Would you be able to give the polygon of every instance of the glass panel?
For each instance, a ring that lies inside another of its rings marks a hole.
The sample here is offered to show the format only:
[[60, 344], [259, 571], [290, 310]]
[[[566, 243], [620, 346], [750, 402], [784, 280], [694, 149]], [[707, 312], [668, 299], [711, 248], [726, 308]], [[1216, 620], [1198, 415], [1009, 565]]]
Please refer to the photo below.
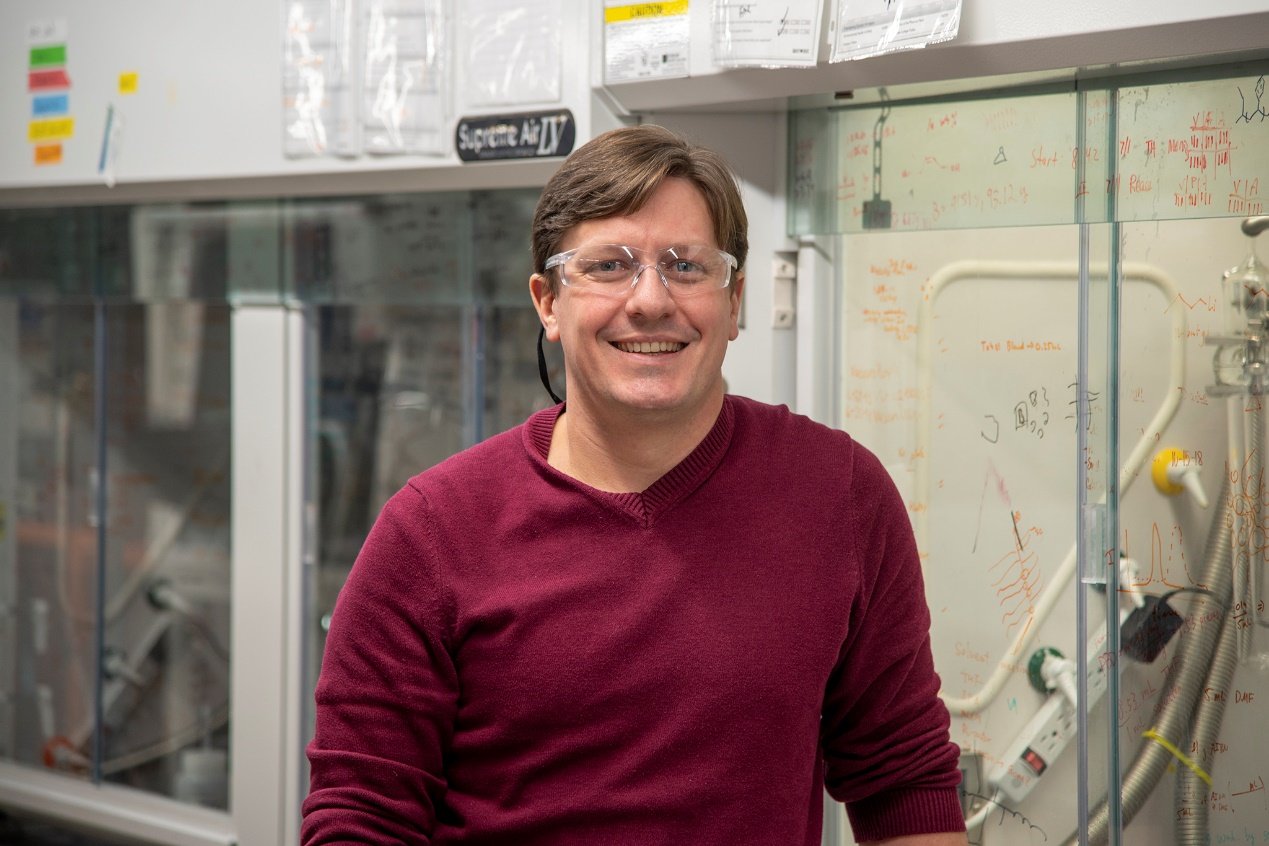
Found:
[[95, 291], [93, 251], [96, 245], [95, 228], [97, 220], [96, 209], [76, 209], [0, 210], [0, 296], [89, 296]]
[[1269, 150], [1263, 142], [1269, 105], [1264, 64], [1189, 72], [1181, 71], [1140, 81], [1092, 80], [1076, 91], [989, 91], [967, 96], [853, 106], [797, 112], [791, 122], [790, 229], [793, 234], [1024, 225], [1081, 221], [1145, 220], [1264, 214], [1266, 188], [1260, 178], [1269, 168]]
[[[408, 477], [490, 434], [515, 425], [549, 401], [539, 384], [534, 350], [538, 326], [528, 295], [528, 237], [535, 190], [375, 197], [0, 212], [0, 387], [8, 413], [0, 414], [0, 743], [3, 757], [224, 808], [228, 797], [230, 303], [310, 303], [313, 320], [313, 496], [317, 509], [317, 582], [308, 586], [317, 609], [328, 609], [378, 508]], [[317, 611], [307, 651], [312, 671], [322, 650]], [[562, 390], [558, 358], [551, 358], [555, 380]]]
[[229, 564], [229, 372], [227, 206], [166, 206], [4, 212], [0, 238], [0, 438], [0, 575], [8, 636], [0, 649], [0, 754], [19, 763], [114, 782], [216, 808], [227, 807]]
[[434, 304], [463, 304], [471, 301], [471, 278], [467, 270], [470, 218], [466, 192], [290, 202], [286, 208], [288, 273], [292, 294], [307, 302]]
[[[1144, 453], [1142, 443], [1131, 453], [1129, 465], [1121, 475], [1116, 424], [1125, 421], [1118, 406], [1118, 318], [1125, 285], [1117, 248], [1117, 224], [1094, 225], [1091, 221], [1114, 220], [1116, 211], [1115, 184], [1118, 122], [1117, 101], [1104, 91], [1081, 92], [1078, 99], [1079, 148], [1086, 151], [1077, 166], [1076, 216], [1085, 223], [1080, 227], [1079, 342], [1076, 413], [1077, 528], [1077, 562], [1075, 672], [1077, 707], [1077, 826], [1093, 841], [1120, 842], [1123, 821], [1118, 782], [1118, 747], [1114, 733], [1120, 707], [1117, 662], [1121, 621], [1119, 597], [1118, 502], [1137, 473]], [[1160, 408], [1171, 399], [1165, 389], [1155, 394]]]
[[1260, 185], [1269, 185], [1269, 116], [1264, 63], [1088, 81], [1076, 93], [1025, 90], [849, 107], [794, 114], [790, 148], [790, 229], [796, 234], [845, 233], [840, 242], [843, 427], [879, 453], [905, 493], [925, 561], [936, 657], [963, 748], [975, 843], [1074, 842], [1138, 844], [1269, 842], [1269, 811], [1257, 754], [1266, 696], [1265, 530], [1263, 405], [1269, 271], [1253, 251], [1268, 225]]
[[1023, 230], [985, 229], [913, 234], [865, 233], [842, 237], [839, 256], [843, 294], [843, 428], [879, 455], [905, 496], [925, 566], [926, 589], [933, 613], [933, 650], [953, 717], [953, 738], [965, 748], [969, 814], [980, 813], [974, 842], [996, 845], [1060, 841], [1075, 830], [1077, 815], [1076, 695], [1075, 518], [1077, 407], [1078, 227], [1067, 225]]
[[[914, 230], [1072, 222], [1079, 183], [1076, 172], [1081, 160], [1076, 93], [1062, 92], [962, 100], [871, 105], [797, 117], [792, 123], [791, 222], [794, 234], [875, 230]], [[1099, 153], [1085, 150], [1084, 156], [1094, 165]]]
[[224, 304], [184, 299], [112, 306], [107, 309], [106, 453], [104, 460], [107, 495], [105, 566], [101, 773], [108, 780], [222, 809], [228, 804], [230, 501], [229, 308]]
[[[312, 305], [311, 372], [314, 389], [310, 460], [317, 529], [311, 612], [308, 627], [305, 737], [311, 736], [312, 694], [324, 645], [324, 622], [372, 523], [385, 501], [413, 476], [479, 440], [516, 425], [551, 401], [539, 382], [535, 348], [539, 324], [527, 290], [531, 266], [528, 240], [537, 192], [509, 190], [295, 202], [286, 208], [289, 273], [293, 293]], [[562, 389], [562, 368], [554, 354], [550, 364], [557, 391]]]
[[1125, 86], [1117, 91], [1116, 175], [1111, 183], [1116, 203], [1116, 219], [1126, 221], [1206, 218], [1232, 215], [1245, 216], [1264, 214], [1269, 170], [1269, 95], [1265, 91], [1266, 69], [1262, 67], [1227, 77]]
[[[1265, 238], [1251, 239], [1241, 231], [1242, 218], [1202, 218], [1123, 224], [1121, 242], [1126, 278], [1135, 272], [1155, 275], [1161, 287], [1148, 298], [1123, 302], [1120, 407], [1125, 413], [1161, 381], [1174, 397], [1162, 435], [1152, 443], [1137, 485], [1119, 503], [1122, 546], [1135, 567], [1120, 596], [1132, 614], [1123, 632], [1119, 738], [1123, 750], [1125, 843], [1269, 843], [1269, 805], [1265, 802], [1262, 734], [1269, 697], [1264, 600], [1265, 528], [1263, 395], [1261, 377], [1266, 272], [1252, 250], [1266, 255]], [[1140, 431], [1121, 418], [1120, 435], [1125, 445]], [[1155, 358], [1130, 352], [1141, 343], [1149, 344]], [[1163, 358], [1177, 375], [1163, 377]]]
[[90, 772], [97, 661], [95, 621], [97, 557], [94, 409], [97, 399], [93, 368], [95, 339], [94, 314], [91, 303], [51, 302], [5, 297], [0, 302], [0, 345], [0, 407], [8, 410], [0, 417], [0, 505], [6, 513], [0, 557], [6, 589], [1, 597], [12, 635], [0, 641], [4, 709], [0, 714], [0, 744], [5, 756], [22, 763], [86, 775]]
[[[531, 413], [552, 403], [539, 378], [536, 351], [540, 323], [531, 302], [528, 285], [532, 269], [530, 239], [532, 215], [539, 195], [536, 191], [475, 192], [472, 197], [473, 272], [482, 306], [479, 312], [479, 347], [477, 383], [483, 385], [477, 440], [521, 424]], [[557, 344], [544, 344], [550, 381], [557, 394], [564, 395], [563, 361]]]
[[[1078, 711], [1079, 805], [1077, 820], [1093, 819], [1090, 835], [1102, 826], [1116, 843], [1123, 823], [1118, 790], [1107, 790], [1118, 778], [1118, 746], [1114, 741], [1120, 703], [1118, 663], [1122, 603], [1119, 594], [1120, 559], [1117, 520], [1119, 499], [1140, 474], [1140, 464], [1156, 432], [1145, 433], [1149, 422], [1140, 413], [1122, 414], [1119, 405], [1118, 311], [1121, 301], [1136, 302], [1149, 294], [1148, 279], [1124, 276], [1116, 248], [1117, 224], [1081, 226], [1081, 256], [1105, 260], [1082, 260], [1079, 315], [1081, 342], [1078, 383], [1076, 445], [1078, 541], [1076, 612], [1078, 696], [1087, 706]], [[1166, 357], [1153, 357], [1148, 408], [1165, 408], [1172, 400], [1166, 384]], [[1127, 442], [1133, 446], [1125, 465], [1120, 463], [1116, 423], [1136, 425], [1142, 431]], [[1089, 139], [1089, 148], [1095, 148], [1096, 139]]]
[[[1162, 272], [1130, 262], [1114, 277], [1105, 260], [1087, 264], [1088, 358], [1083, 382], [1079, 377], [1080, 262], [1081, 236], [1094, 256], [1113, 255], [1114, 224], [905, 234], [867, 233], [842, 237], [839, 258], [843, 291], [843, 428], [879, 454], [905, 495], [925, 564], [926, 588], [934, 616], [933, 649], [953, 718], [953, 736], [965, 750], [970, 813], [983, 812], [974, 842], [995, 846], [1027, 842], [1062, 842], [1077, 830], [1082, 796], [1091, 810], [1103, 803], [1121, 738], [1127, 751], [1138, 748], [1144, 720], [1163, 686], [1119, 688], [1120, 649], [1105, 621], [1115, 616], [1116, 574], [1105, 566], [1119, 543], [1130, 558], [1148, 557], [1170, 543], [1131, 526], [1115, 531], [1115, 485], [1127, 503], [1158, 499], [1147, 481], [1160, 430], [1178, 399], [1171, 344], [1182, 331]], [[1086, 702], [1087, 761], [1081, 779], [1075, 699]], [[1118, 327], [1112, 319], [1116, 293], [1125, 310], [1149, 315], [1137, 325]], [[1077, 484], [1083, 485], [1084, 535], [1077, 534]], [[1121, 369], [1112, 368], [1118, 343], [1127, 351]], [[1111, 430], [1116, 426], [1122, 447], [1119, 460]]]

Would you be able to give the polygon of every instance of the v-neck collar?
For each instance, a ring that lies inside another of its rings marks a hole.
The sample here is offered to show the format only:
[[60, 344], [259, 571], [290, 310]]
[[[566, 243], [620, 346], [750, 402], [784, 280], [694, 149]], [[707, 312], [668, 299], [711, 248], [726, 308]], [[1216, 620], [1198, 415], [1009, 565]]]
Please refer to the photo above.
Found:
[[604, 491], [586, 484], [552, 467], [547, 461], [555, 423], [566, 407], [562, 404], [537, 412], [526, 421], [523, 432], [523, 440], [526, 449], [541, 471], [549, 477], [566, 482], [580, 492], [603, 505], [627, 515], [646, 528], [651, 527], [668, 510], [694, 491], [711, 475], [722, 459], [732, 438], [735, 416], [732, 397], [725, 396], [717, 419], [702, 441], [680, 462], [655, 481], [645, 491], [616, 493]]

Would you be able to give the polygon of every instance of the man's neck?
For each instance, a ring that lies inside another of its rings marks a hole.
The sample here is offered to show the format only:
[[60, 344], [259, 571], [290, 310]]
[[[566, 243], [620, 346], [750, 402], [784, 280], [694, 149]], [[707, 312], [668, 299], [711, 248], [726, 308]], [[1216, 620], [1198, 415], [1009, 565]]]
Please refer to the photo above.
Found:
[[663, 415], [626, 417], [619, 421], [602, 421], [573, 406], [557, 418], [547, 462], [562, 472], [594, 488], [615, 493], [642, 492], [676, 466], [698, 446], [715, 424], [722, 405], [721, 393], [717, 401], [689, 420], [673, 419]]

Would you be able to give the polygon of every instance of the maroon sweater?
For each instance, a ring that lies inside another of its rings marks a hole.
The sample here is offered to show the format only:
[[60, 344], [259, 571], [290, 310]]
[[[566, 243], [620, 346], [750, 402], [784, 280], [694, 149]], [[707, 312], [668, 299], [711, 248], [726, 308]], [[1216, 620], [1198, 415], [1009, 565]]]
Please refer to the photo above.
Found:
[[546, 463], [556, 407], [417, 476], [388, 502], [368, 538], [334, 609], [318, 691], [316, 732], [309, 748], [312, 790], [304, 804], [303, 843], [533, 844], [813, 846], [820, 843], [822, 788], [846, 803], [857, 839], [964, 829], [956, 791], [959, 766], [928, 645], [929, 618], [916, 551], [904, 504], [877, 458], [847, 436], [781, 409], [729, 396], [714, 427], [692, 454], [643, 493], [612, 494], [589, 488]]

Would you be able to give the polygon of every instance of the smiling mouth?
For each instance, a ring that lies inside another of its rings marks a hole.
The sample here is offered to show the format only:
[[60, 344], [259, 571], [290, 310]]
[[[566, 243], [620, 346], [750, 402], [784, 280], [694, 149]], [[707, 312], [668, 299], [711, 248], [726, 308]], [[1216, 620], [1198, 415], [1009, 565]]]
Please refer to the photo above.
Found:
[[624, 352], [630, 353], [653, 354], [673, 353], [681, 350], [687, 345], [684, 343], [659, 341], [661, 342], [614, 342], [613, 346]]

